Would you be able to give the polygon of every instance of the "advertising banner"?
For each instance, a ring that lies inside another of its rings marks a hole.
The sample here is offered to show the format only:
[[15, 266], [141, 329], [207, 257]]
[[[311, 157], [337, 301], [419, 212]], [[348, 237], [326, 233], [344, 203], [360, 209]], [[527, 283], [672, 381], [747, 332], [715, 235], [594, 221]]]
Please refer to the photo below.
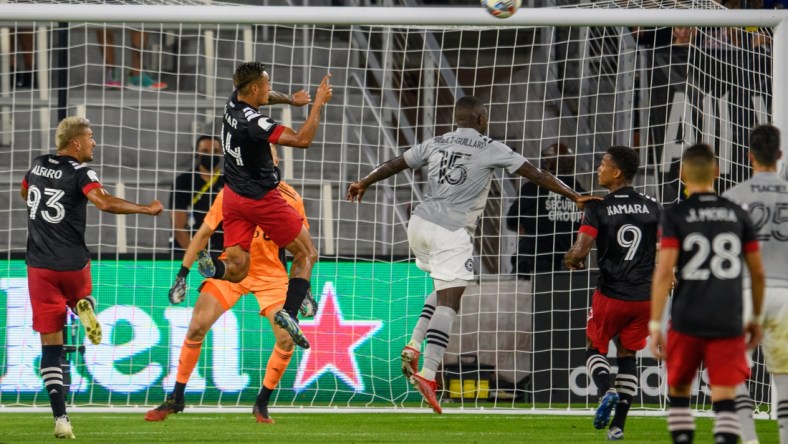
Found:
[[[309, 350], [297, 349], [276, 395], [275, 403], [306, 403], [310, 405], [340, 405], [350, 401], [362, 403], [404, 401], [408, 391], [400, 370], [399, 353], [420, 313], [425, 296], [432, 288], [426, 275], [411, 263], [365, 263], [319, 262], [313, 273], [312, 290], [319, 302], [319, 310], [313, 319], [302, 320], [301, 325], [312, 346]], [[104, 261], [95, 261], [92, 266], [94, 294], [98, 302], [97, 315], [103, 327], [103, 342], [95, 347], [82, 337], [78, 320], [72, 319], [78, 345], [85, 345], [84, 353], [69, 353], [72, 401], [77, 404], [150, 405], [161, 401], [174, 384], [180, 348], [186, 333], [201, 277], [195, 270], [190, 274], [188, 300], [180, 305], [170, 305], [167, 294], [179, 264], [167, 261]], [[205, 339], [200, 360], [187, 387], [187, 402], [198, 402], [204, 405], [231, 405], [254, 402], [275, 340], [268, 321], [258, 314], [259, 308], [253, 296], [245, 296], [218, 320]], [[31, 326], [31, 313], [24, 260], [0, 261], [0, 404], [7, 405], [47, 402], [39, 375], [40, 339]], [[409, 392], [413, 400], [419, 400], [418, 393]]]

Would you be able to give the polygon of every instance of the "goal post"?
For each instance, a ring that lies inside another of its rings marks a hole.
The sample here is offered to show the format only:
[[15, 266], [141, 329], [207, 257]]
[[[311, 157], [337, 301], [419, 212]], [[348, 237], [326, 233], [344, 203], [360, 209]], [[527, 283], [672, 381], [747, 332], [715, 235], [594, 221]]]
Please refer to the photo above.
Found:
[[[303, 196], [313, 238], [321, 256], [311, 283], [321, 306], [318, 316], [301, 322], [313, 343], [312, 351], [298, 350], [273, 398], [274, 406], [402, 408], [420, 405], [421, 398], [401, 377], [399, 357], [433, 284], [415, 265], [407, 244], [406, 228], [411, 209], [422, 200], [427, 182], [421, 172], [407, 172], [374, 186], [359, 205], [343, 201], [349, 183], [421, 140], [452, 128], [454, 101], [463, 94], [477, 94], [490, 109], [490, 134], [539, 165], [545, 147], [561, 141], [575, 150], [573, 177], [588, 192], [600, 193], [593, 176], [599, 158], [611, 144], [631, 144], [642, 152], [643, 166], [636, 188], [671, 204], [679, 190], [671, 169], [677, 151], [699, 139], [709, 138], [728, 170], [745, 172], [743, 135], [753, 124], [769, 122], [788, 129], [788, 11], [729, 11], [707, 1], [670, 2], [681, 9], [619, 9], [613, 1], [563, 8], [524, 9], [502, 21], [477, 8], [252, 7], [176, 0], [155, 5], [0, 3], [0, 252], [0, 406], [46, 406], [36, 365], [41, 348], [31, 326], [25, 267], [26, 206], [18, 197], [19, 182], [34, 157], [50, 151], [59, 113], [78, 114], [91, 119], [99, 147], [93, 167], [109, 191], [135, 201], [162, 200], [168, 209], [175, 177], [194, 168], [196, 137], [217, 134], [234, 67], [249, 58], [266, 62], [276, 92], [314, 91], [325, 73], [331, 72], [335, 97], [325, 110], [315, 142], [309, 150], [284, 150], [284, 179]], [[510, 411], [552, 410], [586, 414], [597, 402], [583, 362], [585, 318], [597, 271], [570, 272], [556, 268], [526, 280], [516, 278], [511, 262], [521, 235], [507, 227], [507, 215], [524, 182], [501, 174], [493, 181], [490, 199], [480, 223], [474, 260], [477, 279], [468, 287], [442, 368], [442, 400], [450, 405]], [[171, 307], [166, 295], [180, 264], [180, 254], [170, 249], [171, 217], [111, 216], [89, 207], [87, 242], [93, 256], [93, 281], [105, 342], [93, 347], [76, 330], [68, 335], [86, 350], [66, 357], [71, 369], [70, 405], [123, 407], [158, 404], [172, 387], [180, 349], [200, 282], [195, 270], [190, 275], [187, 303]], [[274, 339], [253, 298], [246, 297], [220, 319], [209, 334], [186, 394], [188, 405], [224, 408], [251, 404], [260, 385]], [[639, 414], [660, 413], [665, 404], [664, 370], [645, 352], [638, 355], [641, 387], [633, 409]], [[142, 70], [168, 87], [142, 90], [128, 83], [135, 52], [141, 54]], [[753, 381], [759, 413], [769, 412], [769, 381], [758, 361]], [[262, 111], [298, 128], [308, 109], [273, 105]], [[98, 29], [113, 33], [118, 79], [109, 78]], [[579, 217], [554, 198], [550, 208], [540, 208], [534, 217]], [[702, 376], [693, 396], [697, 410], [710, 410], [708, 386]], [[25, 50], [11, 36], [34, 35], [34, 66], [26, 66]], [[692, 27], [691, 39], [674, 43], [671, 27]], [[741, 178], [729, 172], [719, 184], [722, 190]], [[133, 33], [145, 33], [148, 44], [136, 48]], [[555, 243], [535, 255], [562, 254]], [[33, 88], [15, 84], [31, 72]]]

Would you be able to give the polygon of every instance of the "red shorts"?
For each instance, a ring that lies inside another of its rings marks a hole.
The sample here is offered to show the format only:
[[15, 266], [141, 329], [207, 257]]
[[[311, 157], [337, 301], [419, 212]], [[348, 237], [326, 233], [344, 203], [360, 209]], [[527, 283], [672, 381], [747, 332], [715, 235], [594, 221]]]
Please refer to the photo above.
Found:
[[90, 261], [83, 269], [72, 271], [58, 271], [27, 266], [28, 278], [28, 286], [33, 316], [33, 330], [43, 334], [54, 333], [62, 330], [66, 322], [66, 306], [74, 308], [78, 301], [92, 294], [92, 283]]
[[259, 200], [252, 199], [239, 195], [225, 185], [222, 207], [223, 218], [224, 244], [225, 248], [236, 245], [241, 246], [245, 251], [249, 251], [255, 230], [258, 225], [268, 237], [279, 247], [284, 247], [293, 241], [303, 228], [303, 219], [297, 212], [281, 195], [278, 189], [271, 190]]
[[669, 329], [667, 339], [667, 362], [668, 386], [688, 385], [692, 383], [702, 361], [708, 372], [709, 382], [712, 386], [716, 385], [733, 387], [745, 381], [749, 376], [750, 372], [746, 357], [746, 344], [743, 336], [727, 338], [702, 338], [689, 335]]
[[606, 296], [597, 289], [593, 294], [592, 305], [587, 322], [586, 334], [594, 348], [604, 355], [608, 352], [609, 344], [612, 339], [618, 336], [620, 341], [620, 345], [627, 349], [635, 351], [641, 350], [646, 347], [649, 334], [648, 327], [648, 322], [650, 318], [650, 301], [625, 301]]

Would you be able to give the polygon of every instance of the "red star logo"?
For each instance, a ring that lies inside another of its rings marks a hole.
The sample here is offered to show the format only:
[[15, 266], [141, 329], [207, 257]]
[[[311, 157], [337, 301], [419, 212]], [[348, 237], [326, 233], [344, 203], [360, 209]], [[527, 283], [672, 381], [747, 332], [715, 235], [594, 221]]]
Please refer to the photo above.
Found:
[[305, 353], [300, 362], [294, 385], [296, 391], [302, 391], [327, 371], [331, 372], [357, 391], [364, 391], [364, 385], [354, 351], [358, 347], [374, 335], [383, 325], [383, 321], [350, 321], [343, 318], [335, 290], [331, 282], [327, 282], [323, 289], [318, 310], [313, 320], [300, 322], [301, 328], [311, 346]]

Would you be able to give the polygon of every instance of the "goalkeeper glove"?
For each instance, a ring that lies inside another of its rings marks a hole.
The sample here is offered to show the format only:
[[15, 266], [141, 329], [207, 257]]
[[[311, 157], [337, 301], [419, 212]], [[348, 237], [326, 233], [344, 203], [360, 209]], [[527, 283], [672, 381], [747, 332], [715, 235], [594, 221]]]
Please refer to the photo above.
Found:
[[169, 291], [169, 299], [172, 304], [178, 304], [182, 303], [185, 299], [187, 289], [186, 278], [189, 272], [187, 268], [182, 266], [178, 274], [174, 283]]
[[316, 313], [318, 306], [317, 301], [313, 298], [311, 290], [308, 290], [306, 295], [299, 310], [302, 317], [313, 317]]

